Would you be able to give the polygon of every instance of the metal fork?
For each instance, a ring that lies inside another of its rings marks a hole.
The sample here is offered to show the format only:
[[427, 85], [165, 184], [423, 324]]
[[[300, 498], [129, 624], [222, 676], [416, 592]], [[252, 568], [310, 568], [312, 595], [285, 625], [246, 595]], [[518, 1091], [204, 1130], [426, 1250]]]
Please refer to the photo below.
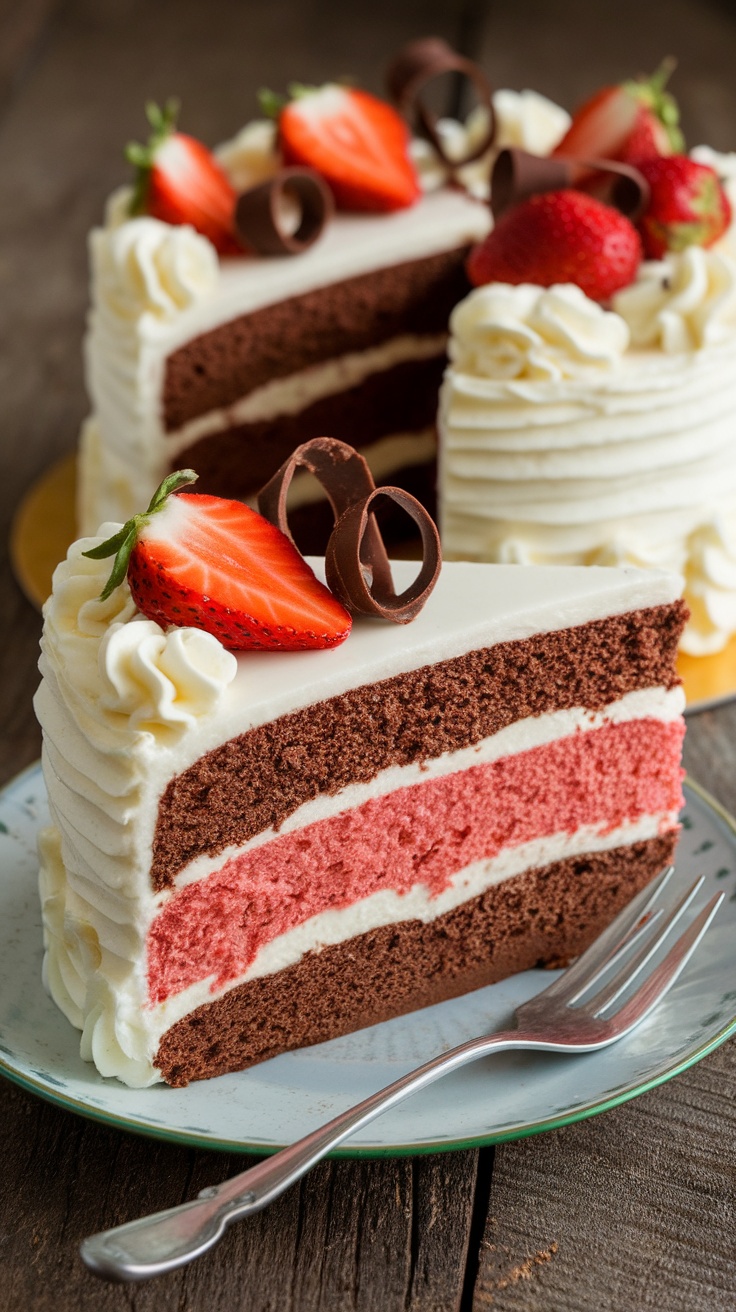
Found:
[[[334, 1118], [328, 1124], [223, 1184], [202, 1190], [197, 1199], [88, 1237], [81, 1245], [81, 1256], [88, 1268], [100, 1277], [113, 1280], [143, 1280], [183, 1266], [215, 1245], [231, 1222], [265, 1208], [329, 1152], [380, 1114], [440, 1077], [492, 1052], [515, 1049], [578, 1053], [601, 1049], [626, 1035], [648, 1015], [674, 983], [707, 930], [724, 896], [714, 895], [632, 994], [611, 1011], [647, 966], [702, 887], [703, 879], [697, 880], [666, 918], [657, 903], [674, 867], [669, 867], [657, 880], [634, 899], [585, 953], [546, 989], [515, 1010], [516, 1029], [472, 1039], [436, 1057]], [[606, 981], [591, 997], [591, 991], [605, 976]]]

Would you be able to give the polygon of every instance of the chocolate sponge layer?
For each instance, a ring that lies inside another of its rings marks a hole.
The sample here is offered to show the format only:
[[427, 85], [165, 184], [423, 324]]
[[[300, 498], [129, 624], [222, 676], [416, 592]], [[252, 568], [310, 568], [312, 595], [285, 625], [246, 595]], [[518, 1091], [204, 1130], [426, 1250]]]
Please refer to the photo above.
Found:
[[345, 280], [254, 311], [192, 339], [168, 357], [163, 388], [163, 420], [166, 431], [178, 430], [186, 421], [245, 397], [258, 386], [344, 354], [366, 350], [400, 335], [445, 333], [452, 308], [471, 290], [463, 266], [469, 247], [463, 247]]
[[388, 435], [414, 433], [434, 429], [438, 394], [446, 359], [443, 354], [426, 360], [408, 361], [371, 375], [359, 384], [324, 397], [294, 414], [282, 414], [266, 420], [239, 424], [203, 437], [176, 455], [176, 467], [189, 466], [198, 472], [198, 490], [206, 493], [244, 499], [255, 495], [300, 444], [318, 436], [334, 436], [359, 449]]
[[153, 845], [152, 880], [156, 891], [171, 885], [178, 871], [201, 853], [212, 855], [279, 824], [305, 802], [321, 794], [334, 795], [350, 783], [370, 781], [382, 769], [429, 759], [473, 744], [526, 717], [577, 706], [597, 710], [638, 688], [676, 685], [675, 653], [687, 611], [681, 601], [518, 641], [504, 643], [357, 688], [262, 725], [208, 753], [168, 784], [160, 803]]
[[176, 1086], [247, 1067], [290, 1049], [311, 1045], [474, 990], [517, 972], [546, 964], [562, 964], [582, 951], [629, 900], [672, 859], [677, 836], [670, 834], [607, 852], [574, 857], [519, 874], [430, 923], [414, 920], [389, 925], [304, 956], [296, 965], [239, 986], [180, 1020], [163, 1035], [155, 1061], [166, 1082]]

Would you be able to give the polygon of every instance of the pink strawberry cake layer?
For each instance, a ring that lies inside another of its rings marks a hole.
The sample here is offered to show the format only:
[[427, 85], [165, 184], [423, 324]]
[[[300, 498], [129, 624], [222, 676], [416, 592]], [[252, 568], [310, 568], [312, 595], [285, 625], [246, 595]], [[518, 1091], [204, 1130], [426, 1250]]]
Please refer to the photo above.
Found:
[[[46, 613], [37, 709], [44, 733], [44, 765], [52, 822], [40, 842], [46, 987], [69, 1020], [81, 1030], [81, 1053], [103, 1073], [138, 1087], [162, 1079], [175, 1085], [228, 1071], [477, 988], [510, 973], [573, 955], [672, 857], [677, 835], [683, 698], [674, 663], [684, 616], [677, 577], [653, 571], [446, 565], [423, 612], [405, 627], [357, 618], [345, 643], [327, 651], [229, 653], [212, 635], [184, 627], [165, 630], [138, 614], [127, 584], [99, 603], [109, 564], [83, 556], [91, 541], [76, 543], [58, 571]], [[397, 590], [407, 588], [417, 566], [394, 563]]]
[[402, 897], [421, 884], [431, 903], [476, 862], [491, 862], [505, 851], [561, 833], [571, 837], [583, 829], [603, 837], [648, 817], [664, 832], [671, 829], [680, 805], [679, 766], [684, 728], [680, 722], [640, 720], [583, 732], [510, 757], [396, 791], [229, 859], [221, 870], [176, 893], [152, 925], [148, 939], [148, 998], [153, 1005], [206, 978], [214, 991], [245, 975], [263, 947], [326, 911], [339, 912], [388, 889]]

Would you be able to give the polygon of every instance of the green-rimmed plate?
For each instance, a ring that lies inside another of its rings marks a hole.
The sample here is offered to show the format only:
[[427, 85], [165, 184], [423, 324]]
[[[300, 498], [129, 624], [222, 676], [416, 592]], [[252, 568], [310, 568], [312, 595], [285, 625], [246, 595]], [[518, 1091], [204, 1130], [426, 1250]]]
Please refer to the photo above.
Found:
[[[37, 890], [36, 835], [49, 816], [40, 766], [36, 764], [0, 791], [0, 1074], [64, 1108], [130, 1131], [200, 1147], [267, 1153], [309, 1132], [339, 1112], [444, 1049], [476, 1035], [508, 1026], [514, 1007], [550, 982], [550, 974], [531, 971], [460, 998], [312, 1048], [281, 1056], [247, 1071], [174, 1090], [162, 1085], [136, 1091], [101, 1076], [79, 1057], [79, 1036], [45, 994], [41, 984], [41, 929]], [[693, 783], [686, 785], [686, 805], [674, 884], [684, 888], [701, 872], [706, 880], [702, 900], [722, 889], [727, 898], [700, 951], [664, 1002], [630, 1037], [601, 1052], [573, 1057], [535, 1054], [503, 1054], [476, 1063], [448, 1077], [389, 1112], [353, 1138], [338, 1155], [365, 1156], [410, 1154], [483, 1145], [561, 1126], [612, 1107], [685, 1070], [736, 1031], [736, 962], [732, 951], [736, 929], [736, 823]]]

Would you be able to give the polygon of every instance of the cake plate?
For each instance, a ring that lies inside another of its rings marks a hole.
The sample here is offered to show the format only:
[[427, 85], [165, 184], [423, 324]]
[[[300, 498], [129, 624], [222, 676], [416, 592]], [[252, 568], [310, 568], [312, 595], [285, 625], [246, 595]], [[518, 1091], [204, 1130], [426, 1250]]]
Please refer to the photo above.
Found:
[[[76, 459], [69, 455], [50, 467], [28, 490], [17, 511], [11, 534], [11, 559], [16, 579], [30, 601], [40, 609], [50, 592], [53, 571], [76, 536], [75, 521]], [[736, 696], [736, 635], [722, 651], [710, 657], [694, 657], [679, 653], [678, 670], [683, 682], [689, 712], [710, 708]]]
[[[0, 1074], [63, 1108], [128, 1131], [193, 1146], [239, 1152], [269, 1153], [313, 1130], [338, 1113], [443, 1050], [485, 1032], [508, 1027], [515, 1007], [551, 982], [551, 972], [530, 971], [471, 994], [317, 1046], [283, 1055], [245, 1071], [173, 1090], [162, 1084], [135, 1091], [100, 1075], [79, 1057], [79, 1035], [45, 994], [41, 982], [41, 929], [37, 887], [36, 837], [49, 818], [41, 767], [35, 764], [0, 791]], [[612, 1108], [684, 1071], [736, 1032], [736, 967], [732, 950], [736, 931], [736, 824], [706, 793], [689, 782], [672, 892], [688, 887], [697, 873], [705, 876], [702, 901], [721, 889], [727, 896], [705, 944], [652, 1017], [608, 1050], [579, 1056], [508, 1053], [477, 1062], [417, 1094], [357, 1134], [334, 1155], [356, 1157], [407, 1155], [486, 1145], [562, 1126]]]

